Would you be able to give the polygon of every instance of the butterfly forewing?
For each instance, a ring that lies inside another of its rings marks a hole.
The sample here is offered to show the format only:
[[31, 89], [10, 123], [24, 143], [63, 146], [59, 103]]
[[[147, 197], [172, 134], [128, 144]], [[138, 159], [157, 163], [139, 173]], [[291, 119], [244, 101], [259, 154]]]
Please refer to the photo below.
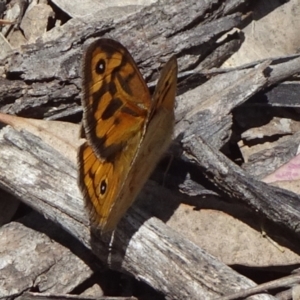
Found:
[[107, 223], [105, 227], [107, 231], [113, 230], [121, 218], [134, 201], [140, 191], [163, 154], [170, 144], [174, 126], [174, 110], [177, 79], [177, 60], [173, 56], [166, 64], [161, 72], [159, 80], [153, 96], [151, 111], [151, 115], [147, 121], [145, 133], [140, 145], [135, 159], [131, 167], [115, 202], [114, 203], [108, 216]]
[[83, 99], [82, 99], [84, 111], [83, 116], [83, 124], [86, 136], [97, 156], [103, 159], [114, 160], [114, 156], [121, 150], [126, 147], [127, 141], [143, 129], [151, 107], [151, 103], [149, 91], [134, 61], [128, 51], [122, 45], [115, 41], [107, 39], [100, 39], [89, 46], [84, 57], [83, 72]]
[[177, 60], [175, 56], [172, 56], [169, 60], [165, 65], [162, 70], [156, 87], [152, 99], [152, 106], [150, 115], [150, 119], [155, 113], [157, 109], [161, 109], [163, 107], [168, 110], [174, 114], [175, 98], [176, 93], [177, 77], [178, 68], [177, 64]]

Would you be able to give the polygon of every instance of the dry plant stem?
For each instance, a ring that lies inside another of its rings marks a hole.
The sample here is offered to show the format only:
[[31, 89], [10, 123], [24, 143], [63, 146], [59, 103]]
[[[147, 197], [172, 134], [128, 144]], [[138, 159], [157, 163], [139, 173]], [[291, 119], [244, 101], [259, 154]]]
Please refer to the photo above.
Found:
[[[96, 236], [91, 237], [87, 219], [83, 205], [83, 200], [80, 194], [76, 183], [77, 171], [75, 166], [52, 148], [45, 144], [40, 139], [25, 131], [19, 132], [8, 126], [0, 130], [0, 163], [1, 167], [0, 180], [0, 185], [18, 198], [63, 227], [97, 255], [102, 261], [107, 262], [115, 269], [124, 271], [147, 283], [157, 290], [165, 294], [167, 299], [214, 299], [222, 295], [233, 293], [241, 289], [245, 289], [255, 285], [252, 281], [240, 275], [180, 235], [156, 218], [151, 218], [135, 204], [127, 215], [120, 223], [109, 248], [108, 243]], [[254, 299], [273, 299], [273, 296], [265, 295], [256, 295]], [[156, 187], [149, 190], [153, 193], [160, 188]], [[162, 194], [165, 189], [161, 188], [157, 193]], [[160, 197], [152, 193], [152, 197]], [[169, 191], [169, 197], [173, 195]]]
[[0, 20], [0, 25], [11, 25], [16, 23], [16, 21], [12, 21], [1, 19]]
[[221, 297], [215, 300], [234, 300], [244, 298], [260, 293], [274, 289], [281, 288], [289, 288], [292, 286], [300, 283], [300, 274], [297, 274], [289, 276], [280, 279], [268, 282], [246, 290], [235, 293], [234, 294], [223, 297]]
[[286, 230], [291, 233], [291, 237], [286, 237], [295, 246], [299, 243], [295, 241], [295, 236], [300, 240], [300, 224], [299, 203], [300, 199], [298, 195], [293, 193], [267, 184], [254, 179], [222, 154], [211, 147], [200, 137], [192, 137], [183, 141], [185, 152], [185, 156], [192, 162], [199, 166], [205, 175], [218, 189], [221, 193], [243, 202], [254, 211], [268, 220], [279, 225]]

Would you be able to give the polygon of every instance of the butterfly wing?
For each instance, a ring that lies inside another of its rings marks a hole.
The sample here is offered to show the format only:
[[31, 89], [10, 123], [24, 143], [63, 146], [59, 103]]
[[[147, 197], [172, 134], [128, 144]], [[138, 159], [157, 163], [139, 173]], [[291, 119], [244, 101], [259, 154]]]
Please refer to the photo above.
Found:
[[[106, 228], [107, 219], [115, 202], [129, 171], [137, 152], [145, 130], [145, 125], [150, 113], [151, 103], [149, 91], [134, 61], [126, 49], [120, 43], [107, 39], [101, 39], [90, 45], [84, 57], [83, 76], [83, 131], [88, 141], [80, 147], [78, 154], [79, 175], [78, 179], [79, 185], [90, 213], [90, 217], [92, 225], [104, 232]], [[119, 220], [119, 216], [114, 216]]]
[[174, 125], [174, 113], [175, 99], [177, 80], [177, 60], [173, 56], [164, 67], [154, 93], [150, 115], [146, 125], [145, 135], [135, 158], [130, 168], [128, 175], [116, 200], [107, 219], [106, 228], [109, 231], [113, 230], [120, 219], [132, 204], [166, 149], [170, 146]]
[[150, 120], [154, 115], [157, 110], [161, 109], [166, 110], [172, 113], [174, 120], [174, 113], [175, 101], [177, 81], [177, 77], [178, 69], [177, 60], [175, 56], [172, 56], [169, 60], [165, 65], [160, 74], [160, 77], [157, 84], [156, 88], [152, 97], [152, 103], [150, 116]]
[[114, 229], [123, 215], [132, 203], [159, 159], [164, 149], [169, 145], [173, 128], [174, 112], [174, 102], [176, 86], [177, 68], [176, 59], [171, 59], [166, 65], [163, 70], [154, 95], [153, 102], [151, 102], [148, 89], [136, 65], [127, 50], [120, 43], [106, 39], [97, 41], [88, 48], [84, 60], [83, 85], [83, 131], [88, 141], [80, 147], [78, 155], [79, 167], [79, 186], [89, 209], [92, 226], [98, 229], [103, 233]]
[[[87, 206], [92, 226], [101, 230], [101, 231], [105, 228], [106, 222], [117, 193], [126, 175], [126, 170], [122, 170], [122, 165], [120, 159], [116, 159], [116, 163], [109, 162], [98, 159], [93, 150], [86, 141], [80, 148], [78, 153], [79, 163], [79, 186], [81, 190]], [[118, 170], [119, 174], [116, 173]]]
[[133, 59], [125, 47], [115, 41], [108, 39], [100, 39], [89, 46], [84, 56], [83, 71], [83, 96], [82, 103], [84, 111], [83, 114], [83, 125], [85, 133], [90, 145], [99, 158], [112, 161], [119, 152], [126, 148], [129, 140], [138, 134], [143, 134], [143, 129], [151, 107], [151, 100], [148, 88]]

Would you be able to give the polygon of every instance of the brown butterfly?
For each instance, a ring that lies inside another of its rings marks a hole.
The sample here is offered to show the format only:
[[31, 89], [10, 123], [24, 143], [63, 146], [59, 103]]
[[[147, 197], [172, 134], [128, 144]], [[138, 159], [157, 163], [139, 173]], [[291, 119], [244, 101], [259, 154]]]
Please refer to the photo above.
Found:
[[147, 86], [136, 64], [126, 48], [116, 41], [109, 39], [100, 39], [91, 44], [84, 55], [83, 70], [83, 96], [82, 100], [83, 110], [83, 128], [87, 141], [80, 147], [78, 155], [79, 169], [79, 185], [89, 210], [92, 226], [102, 233], [114, 230], [118, 222], [133, 202], [164, 152], [170, 144], [174, 123], [174, 107], [177, 79], [177, 62], [175, 57], [171, 58], [164, 67], [152, 98], [152, 100]]

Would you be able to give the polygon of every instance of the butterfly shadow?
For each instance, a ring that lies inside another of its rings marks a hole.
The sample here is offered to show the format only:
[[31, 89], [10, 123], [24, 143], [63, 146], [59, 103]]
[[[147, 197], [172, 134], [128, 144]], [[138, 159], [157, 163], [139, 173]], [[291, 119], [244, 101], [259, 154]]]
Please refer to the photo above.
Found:
[[171, 190], [163, 186], [152, 180], [148, 180], [136, 201], [121, 220], [113, 233], [109, 233], [102, 235], [96, 232], [91, 232], [91, 244], [94, 252], [101, 255], [102, 261], [106, 262], [111, 269], [118, 270], [122, 269], [122, 264], [128, 247], [131, 242], [135, 243], [139, 238], [138, 234], [146, 235], [149, 230], [154, 232], [158, 229], [160, 230], [171, 217], [177, 209], [185, 196], [181, 195], [178, 191]]
[[120, 270], [129, 244], [134, 236], [143, 230], [155, 230], [155, 227], [151, 226], [149, 227], [148, 221], [154, 217], [165, 223], [173, 214], [179, 205], [180, 201], [178, 196], [174, 196], [174, 193], [164, 187], [158, 185], [155, 181], [149, 180], [138, 197], [136, 201], [121, 220], [113, 233], [101, 234], [91, 229], [91, 245], [93, 250], [98, 256], [100, 255], [102, 261], [106, 262], [111, 269]]

